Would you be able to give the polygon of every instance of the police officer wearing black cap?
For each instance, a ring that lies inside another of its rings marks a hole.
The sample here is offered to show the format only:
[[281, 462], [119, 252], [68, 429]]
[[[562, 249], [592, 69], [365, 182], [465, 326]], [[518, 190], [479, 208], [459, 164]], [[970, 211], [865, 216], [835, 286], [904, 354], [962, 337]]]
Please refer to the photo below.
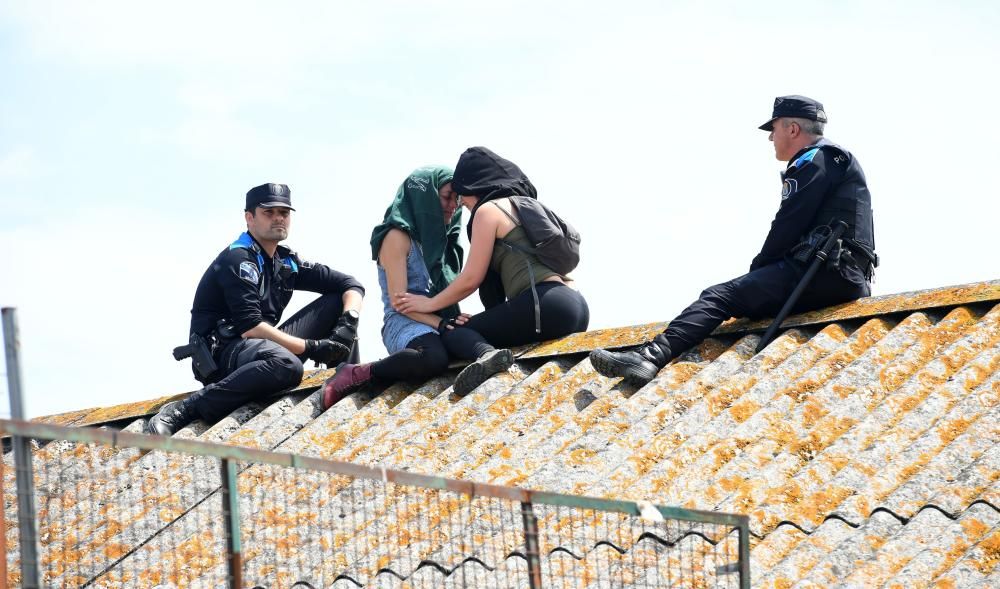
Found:
[[[195, 293], [190, 331], [206, 342], [217, 369], [209, 374], [195, 374], [205, 387], [183, 400], [167, 404], [148, 423], [148, 432], [162, 435], [171, 435], [195, 419], [200, 418], [210, 423], [217, 421], [237, 407], [298, 385], [302, 378], [304, 359], [331, 365], [350, 359], [357, 361], [356, 335], [364, 288], [356, 279], [325, 266], [304, 261], [295, 252], [278, 243], [287, 238], [292, 209], [289, 188], [283, 184], [265, 184], [252, 188], [246, 195], [245, 221], [248, 229], [218, 255], [203, 275]], [[311, 291], [322, 295], [279, 326], [275, 328], [294, 290]]]
[[590, 356], [594, 369], [607, 377], [621, 377], [632, 384], [641, 385], [651, 380], [670, 360], [708, 337], [722, 322], [731, 317], [757, 318], [776, 315], [798, 284], [819, 243], [837, 221], [844, 221], [848, 228], [828, 263], [817, 273], [800, 298], [794, 310], [801, 312], [840, 303], [869, 295], [873, 268], [879, 263], [875, 251], [873, 218], [870, 195], [861, 166], [849, 152], [823, 137], [827, 115], [822, 104], [810, 98], [794, 95], [775, 98], [771, 119], [758, 128], [770, 132], [777, 160], [789, 162], [782, 178], [781, 203], [761, 250], [751, 263], [749, 273], [705, 290], [698, 299], [669, 324], [668, 328], [651, 342], [634, 350], [615, 352], [595, 349]]

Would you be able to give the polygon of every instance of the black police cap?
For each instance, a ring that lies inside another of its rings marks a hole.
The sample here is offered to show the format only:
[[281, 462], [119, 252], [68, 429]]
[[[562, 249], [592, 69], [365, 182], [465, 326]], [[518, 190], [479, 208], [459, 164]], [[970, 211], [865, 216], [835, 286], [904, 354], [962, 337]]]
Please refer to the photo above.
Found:
[[804, 96], [792, 95], [775, 98], [771, 119], [758, 128], [762, 130], [773, 131], [773, 122], [778, 118], [786, 117], [793, 118], [799, 118], [827, 123], [827, 116], [824, 107], [820, 102]]
[[288, 186], [284, 184], [267, 183], [253, 188], [246, 193], [246, 211], [254, 211], [257, 207], [264, 208], [286, 207], [292, 210], [296, 210], [291, 206], [290, 191]]

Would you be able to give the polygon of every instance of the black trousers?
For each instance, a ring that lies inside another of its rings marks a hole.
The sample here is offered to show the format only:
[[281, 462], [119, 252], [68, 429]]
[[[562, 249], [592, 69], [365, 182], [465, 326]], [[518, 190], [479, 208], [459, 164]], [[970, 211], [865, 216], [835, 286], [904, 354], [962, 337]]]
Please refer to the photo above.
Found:
[[557, 282], [541, 282], [536, 285], [540, 304], [541, 334], [535, 331], [534, 298], [529, 288], [509, 301], [486, 310], [474, 316], [462, 327], [446, 331], [441, 337], [449, 353], [458, 358], [472, 360], [495, 348], [506, 348], [553, 339], [586, 330], [589, 324], [589, 308], [583, 296], [573, 288]]
[[432, 377], [442, 374], [447, 370], [449, 362], [449, 356], [440, 336], [435, 333], [427, 333], [413, 339], [407, 344], [406, 348], [372, 364], [372, 375], [378, 382], [387, 384], [399, 381], [407, 381], [422, 382]]
[[[265, 339], [251, 338], [245, 339], [239, 338], [226, 343], [216, 355], [219, 369], [210, 382], [205, 382], [204, 388], [192, 394], [188, 401], [201, 418], [209, 422], [216, 422], [233, 410], [249, 402], [265, 398], [298, 385], [303, 377], [303, 358], [297, 356], [279, 344]], [[328, 294], [320, 297], [302, 309], [278, 327], [281, 331], [297, 337], [308, 339], [323, 339], [330, 336], [336, 323], [343, 311], [342, 295], [338, 294]], [[357, 344], [351, 354], [353, 361], [357, 362], [358, 348]]]
[[[657, 336], [654, 342], [669, 346], [669, 357], [675, 357], [704, 340], [724, 321], [732, 317], [760, 318], [772, 317], [778, 313], [804, 274], [805, 268], [796, 262], [780, 261], [752, 271], [735, 279], [710, 287], [702, 292], [699, 298], [672, 321], [664, 332]], [[803, 312], [841, 303], [870, 295], [870, 286], [859, 269], [845, 266], [838, 271], [821, 268], [796, 304], [793, 312]]]

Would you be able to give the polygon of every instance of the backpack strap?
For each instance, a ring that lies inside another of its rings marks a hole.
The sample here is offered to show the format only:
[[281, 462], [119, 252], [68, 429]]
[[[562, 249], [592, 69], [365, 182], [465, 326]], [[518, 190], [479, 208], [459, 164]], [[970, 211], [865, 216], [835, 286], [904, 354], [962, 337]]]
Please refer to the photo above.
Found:
[[514, 224], [516, 227], [521, 225], [508, 211], [501, 207], [500, 207], [498, 203], [494, 201], [491, 201], [493, 205], [506, 215]]
[[[532, 265], [528, 254], [533, 252], [533, 250], [528, 250], [517, 244], [510, 242], [503, 238], [499, 238], [502, 244], [513, 251], [518, 251], [522, 256], [528, 268], [530, 281], [530, 287], [533, 295], [535, 315], [535, 330], [537, 334], [541, 334], [540, 311], [540, 301], [537, 293], [535, 277]], [[510, 213], [501, 207], [494, 201], [491, 202], [512, 221], [516, 227], [521, 225]]]

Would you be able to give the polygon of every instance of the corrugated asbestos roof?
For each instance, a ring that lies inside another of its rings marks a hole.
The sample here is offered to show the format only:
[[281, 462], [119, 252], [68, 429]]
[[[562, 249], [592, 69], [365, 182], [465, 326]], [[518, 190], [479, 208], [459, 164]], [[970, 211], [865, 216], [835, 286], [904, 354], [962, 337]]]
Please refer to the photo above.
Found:
[[[197, 422], [177, 435], [525, 488], [749, 514], [754, 538], [751, 555], [754, 587], [1000, 587], [1000, 280], [971, 285], [873, 298], [790, 318], [788, 329], [759, 355], [753, 352], [765, 322], [729, 321], [710, 339], [665, 367], [653, 382], [637, 390], [596, 374], [583, 352], [599, 347], [629, 346], [652, 338], [664, 323], [591, 332], [521, 350], [516, 366], [460, 400], [450, 393], [454, 371], [415, 388], [397, 384], [377, 396], [363, 390], [322, 413], [314, 389], [331, 371], [316, 371], [296, 390], [267, 405], [247, 405], [212, 427]], [[144, 489], [155, 501], [176, 502], [170, 477], [194, 466], [194, 459], [151, 468], [152, 455], [119, 449], [106, 456], [118, 469], [162, 473], [162, 484]], [[169, 397], [143, 403], [53, 416], [41, 421], [72, 425], [120, 422], [150, 413]], [[92, 538], [78, 552], [99, 571], [109, 537], [79, 529], [76, 536]], [[147, 523], [134, 522], [117, 531], [115, 539], [130, 545], [153, 533]], [[63, 447], [53, 443], [41, 449], [36, 460], [55, 459]], [[136, 490], [121, 491], [116, 500], [140, 500]], [[127, 424], [128, 431], [141, 431], [145, 417]], [[142, 558], [171, 559], [151, 548]], [[9, 506], [13, 484], [4, 482]], [[415, 575], [436, 574], [425, 568]]]

